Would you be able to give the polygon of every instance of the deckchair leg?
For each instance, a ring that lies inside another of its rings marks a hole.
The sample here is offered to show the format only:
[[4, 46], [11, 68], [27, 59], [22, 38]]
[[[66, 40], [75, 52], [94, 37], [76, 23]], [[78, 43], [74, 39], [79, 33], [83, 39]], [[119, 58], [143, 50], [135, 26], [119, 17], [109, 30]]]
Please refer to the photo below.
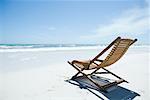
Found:
[[123, 81], [127, 83], [130, 83], [117, 75], [104, 68], [101, 68], [111, 74], [119, 79], [125, 80]]
[[[118, 78], [120, 80], [112, 82], [107, 84], [103, 86], [101, 86], [105, 89], [106, 89], [113, 86], [117, 85], [123, 82], [127, 82], [127, 83], [129, 82], [125, 80], [115, 74], [104, 68], [101, 68], [107, 72], [100, 72], [100, 74], [106, 74], [104, 73], [110, 74]], [[88, 75], [91, 75], [97, 72], [100, 68], [95, 70], [90, 74]]]
[[[130, 83], [117, 75], [106, 69], [102, 67], [101, 66], [102, 69], [111, 74], [119, 79], [125, 80], [123, 81], [127, 83]], [[91, 75], [97, 72], [100, 68], [95, 70], [90, 74], [88, 75]]]
[[74, 76], [73, 75], [71, 79], [75, 79], [76, 78], [79, 73], [80, 75], [80, 72], [77, 72]]
[[107, 84], [102, 87], [106, 89], [108, 88], [119, 84], [123, 82], [125, 82], [125, 80], [121, 79], [119, 81], [115, 81]]
[[99, 68], [95, 70], [90, 74], [91, 75], [97, 72], [100, 68]]
[[74, 67], [78, 72], [72, 77], [72, 79], [76, 77], [78, 74], [82, 73], [83, 74], [83, 72], [82, 72], [83, 70], [80, 70], [76, 67], [70, 62], [68, 60], [68, 63]]
[[78, 73], [76, 75], [80, 73], [84, 75], [87, 79], [90, 79], [88, 80], [95, 84], [98, 88], [104, 92], [108, 93], [107, 92], [103, 87], [102, 87], [98, 84], [88, 77], [88, 75], [87, 75], [80, 70], [70, 62], [68, 61], [69, 64], [73, 66], [77, 71], [78, 69]]
[[[77, 75], [81, 73], [80, 71], [83, 71], [84, 69], [84, 68], [79, 71], [79, 68], [78, 71], [74, 76], [73, 75], [71, 79], [75, 79], [77, 76]], [[72, 63], [68, 61], [68, 63], [74, 67], [73, 63]]]

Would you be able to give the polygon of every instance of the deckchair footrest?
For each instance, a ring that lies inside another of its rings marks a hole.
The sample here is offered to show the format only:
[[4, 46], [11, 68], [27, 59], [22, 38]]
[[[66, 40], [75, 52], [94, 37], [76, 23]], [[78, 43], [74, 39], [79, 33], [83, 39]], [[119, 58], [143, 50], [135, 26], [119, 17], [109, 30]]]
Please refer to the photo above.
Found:
[[120, 84], [121, 83], [126, 81], [122, 79], [119, 80], [115, 81], [107, 84], [103, 86], [101, 86], [105, 89], [106, 89], [113, 86]]

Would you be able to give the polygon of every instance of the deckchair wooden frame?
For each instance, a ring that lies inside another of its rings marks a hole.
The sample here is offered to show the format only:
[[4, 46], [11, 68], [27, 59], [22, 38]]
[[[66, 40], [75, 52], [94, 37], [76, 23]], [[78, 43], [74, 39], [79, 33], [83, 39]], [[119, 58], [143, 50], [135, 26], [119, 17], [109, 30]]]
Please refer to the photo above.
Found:
[[[94, 84], [101, 90], [105, 92], [107, 92], [107, 90], [106, 89], [112, 86], [117, 85], [123, 82], [124, 82], [128, 83], [129, 82], [125, 80], [119, 76], [110, 71], [103, 67], [98, 67], [92, 72], [89, 74], [87, 74], [83, 73], [83, 70], [86, 70], [84, 68], [80, 69], [76, 66], [78, 65], [74, 65], [73, 62], [69, 62], [68, 60], [68, 63], [74, 67], [78, 72], [70, 79], [72, 79], [76, 78], [79, 73], [80, 75], [80, 73], [88, 79]], [[87, 76], [92, 75], [94, 74], [110, 74], [114, 76], [119, 79], [119, 80], [112, 82], [111, 82], [107, 84], [102, 86], [103, 85], [100, 85], [93, 80], [93, 79]], [[103, 54], [114, 45], [114, 43], [120, 39], [121, 39], [121, 37], [117, 37], [114, 41], [103, 50], [94, 58], [91, 60], [88, 66], [89, 68], [90, 64], [92, 64], [93, 63], [97, 65], [98, 66], [98, 64], [93, 61], [96, 61], [102, 62], [104, 60], [99, 60], [98, 58]], [[100, 69], [102, 69], [106, 72], [96, 72]], [[136, 39], [132, 41], [133, 42], [129, 44], [131, 45], [137, 41], [137, 39]]]

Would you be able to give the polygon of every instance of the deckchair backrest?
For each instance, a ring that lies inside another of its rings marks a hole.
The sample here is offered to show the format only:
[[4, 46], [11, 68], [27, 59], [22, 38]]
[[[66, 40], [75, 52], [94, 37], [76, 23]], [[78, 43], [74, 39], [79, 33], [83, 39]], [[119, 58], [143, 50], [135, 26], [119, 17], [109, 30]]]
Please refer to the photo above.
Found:
[[112, 49], [108, 55], [104, 60], [99, 66], [101, 67], [105, 67], [110, 65], [114, 63], [120, 59], [125, 53], [128, 49], [131, 44], [134, 44], [132, 43], [136, 40], [128, 39], [121, 39], [121, 38], [117, 40], [113, 45]]

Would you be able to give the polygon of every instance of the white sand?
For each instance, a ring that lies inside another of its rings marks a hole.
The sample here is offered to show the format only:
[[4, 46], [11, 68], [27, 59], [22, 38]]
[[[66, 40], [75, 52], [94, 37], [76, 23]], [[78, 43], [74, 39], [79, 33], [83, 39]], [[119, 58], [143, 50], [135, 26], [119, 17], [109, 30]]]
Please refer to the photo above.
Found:
[[[72, 75], [76, 73], [76, 70], [70, 66], [67, 62], [68, 60], [77, 59], [89, 59], [93, 57], [103, 49], [101, 48], [97, 49], [67, 50], [57, 50], [59, 51], [51, 50], [44, 50], [46, 49], [38, 50], [25, 50], [20, 52], [18, 51], [14, 52], [13, 50], [5, 51], [0, 51], [0, 100], [98, 100], [98, 98], [85, 89], [80, 89], [79, 87], [69, 84], [63, 80], [69, 79]], [[150, 93], [149, 88], [150, 78], [149, 69], [149, 65], [150, 59], [148, 58], [150, 55], [150, 51], [148, 51], [148, 47], [134, 47], [130, 48], [123, 58], [109, 68], [113, 72], [121, 76], [131, 83], [124, 83], [120, 85], [138, 93], [142, 96], [136, 97], [135, 100], [150, 100], [149, 95]]]

